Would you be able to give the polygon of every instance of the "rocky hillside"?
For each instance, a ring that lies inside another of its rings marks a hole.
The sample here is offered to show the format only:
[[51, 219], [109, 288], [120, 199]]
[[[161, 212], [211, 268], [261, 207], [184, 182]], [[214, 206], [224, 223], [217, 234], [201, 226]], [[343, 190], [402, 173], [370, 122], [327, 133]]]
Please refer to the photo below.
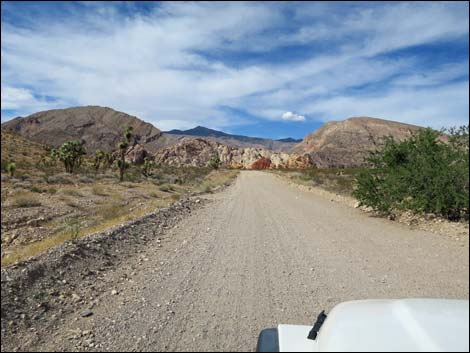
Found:
[[302, 155], [279, 152], [273, 152], [269, 150], [257, 148], [238, 148], [222, 144], [218, 142], [200, 138], [186, 139], [177, 144], [159, 151], [155, 155], [155, 160], [157, 164], [176, 166], [207, 166], [213, 157], [218, 156], [222, 166], [234, 168], [257, 169], [259, 165], [267, 165], [264, 163], [255, 163], [263, 158], [270, 161], [267, 167], [272, 168], [306, 168], [311, 166], [311, 160], [308, 154]]
[[292, 138], [288, 138], [276, 140], [270, 139], [237, 135], [228, 134], [221, 131], [215, 130], [200, 126], [195, 128], [187, 130], [173, 130], [162, 133], [168, 142], [167, 147], [175, 142], [181, 141], [187, 137], [198, 137], [218, 142], [232, 147], [243, 148], [257, 148], [268, 149], [277, 152], [289, 152], [300, 140], [296, 140]]
[[379, 149], [383, 144], [385, 136], [392, 136], [397, 140], [402, 140], [409, 137], [422, 127], [387, 120], [365, 117], [353, 118], [338, 122], [328, 122], [318, 129], [306, 136], [302, 142], [295, 146], [293, 151], [298, 154], [308, 153], [316, 165], [321, 168], [334, 167], [352, 167], [361, 165], [367, 156], [369, 151]]
[[134, 116], [105, 107], [93, 106], [71, 108], [45, 111], [36, 113], [26, 117], [18, 117], [2, 124], [2, 129], [9, 130], [35, 142], [46, 144], [56, 147], [67, 141], [75, 139], [81, 139], [85, 141], [87, 151], [92, 152], [99, 148], [109, 152], [115, 149], [118, 143], [122, 138], [122, 133], [126, 126], [133, 126], [135, 142], [154, 153], [157, 149], [156, 141], [162, 136], [160, 130]]

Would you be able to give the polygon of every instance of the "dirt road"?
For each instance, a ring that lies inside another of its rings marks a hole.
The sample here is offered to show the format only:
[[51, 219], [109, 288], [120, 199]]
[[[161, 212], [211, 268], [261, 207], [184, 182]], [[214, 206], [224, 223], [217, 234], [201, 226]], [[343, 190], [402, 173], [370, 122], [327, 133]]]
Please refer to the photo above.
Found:
[[79, 316], [65, 322], [34, 348], [42, 350], [72, 349], [180, 351], [185, 350], [254, 350], [259, 330], [282, 323], [310, 324], [319, 312], [345, 300], [372, 298], [431, 297], [469, 298], [469, 256], [468, 237], [458, 241], [445, 237], [414, 230], [387, 220], [370, 217], [362, 212], [288, 185], [273, 174], [247, 171], [240, 174], [236, 182], [224, 192], [213, 195], [214, 201], [184, 220], [158, 243], [151, 245], [139, 259], [131, 259], [119, 269], [109, 275], [109, 293], [104, 294], [93, 309], [93, 315], [85, 318]]

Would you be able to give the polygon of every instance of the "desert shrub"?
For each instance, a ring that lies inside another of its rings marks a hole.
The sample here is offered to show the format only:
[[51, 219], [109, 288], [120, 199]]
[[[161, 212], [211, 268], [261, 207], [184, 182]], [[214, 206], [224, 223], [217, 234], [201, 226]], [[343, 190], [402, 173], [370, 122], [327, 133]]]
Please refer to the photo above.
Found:
[[50, 176], [45, 176], [45, 179], [48, 184], [74, 184], [73, 180], [71, 178], [68, 174], [62, 173], [59, 174]]
[[111, 202], [113, 203], [106, 204], [100, 207], [98, 211], [98, 214], [105, 220], [113, 219], [121, 216], [125, 214], [127, 211], [123, 203], [117, 202]]
[[65, 231], [69, 234], [71, 241], [75, 241], [79, 238], [81, 230], [81, 225], [80, 221], [74, 218], [72, 218], [65, 220], [65, 226], [64, 224]]
[[169, 192], [174, 190], [172, 186], [168, 184], [164, 184], [159, 187], [159, 190], [165, 192]]
[[94, 182], [94, 179], [88, 176], [87, 176], [84, 175], [79, 177], [79, 182], [82, 183], [87, 183], [89, 184]]
[[53, 188], [48, 188], [47, 191], [47, 193], [51, 194], [55, 194], [57, 193], [57, 189]]
[[137, 183], [141, 181], [142, 179], [141, 171], [140, 168], [134, 167], [129, 167], [126, 172], [125, 174], [126, 180], [130, 182]]
[[180, 198], [181, 197], [180, 194], [176, 193], [174, 194], [172, 194], [170, 198], [172, 201], [178, 201]]
[[33, 192], [38, 193], [42, 193], [44, 190], [36, 186], [32, 186], [30, 190]]
[[396, 142], [391, 138], [387, 139], [384, 148], [377, 152], [373, 152], [368, 160], [371, 168], [364, 168], [356, 178], [356, 188], [353, 194], [359, 201], [361, 205], [368, 206], [379, 212], [386, 214], [395, 209], [405, 209], [420, 213], [433, 213], [452, 220], [469, 219], [469, 167], [468, 144], [468, 128], [450, 130], [450, 137], [448, 143], [442, 142], [439, 138], [440, 132], [429, 129], [422, 130], [411, 138], [402, 142]]
[[7, 168], [7, 167], [9, 163], [7, 160], [3, 160], [2, 158], [1, 163], [1, 171], [6, 173], [7, 171], [8, 173]]
[[62, 189], [61, 191], [63, 194], [75, 197], [83, 197], [84, 195], [79, 191], [75, 189], [65, 188], [67, 189]]
[[14, 188], [15, 188], [31, 189], [32, 187], [32, 183], [28, 181], [24, 181], [22, 182], [18, 181], [13, 184]]
[[215, 153], [211, 158], [208, 163], [208, 166], [213, 169], [218, 169], [220, 165], [221, 162], [218, 153]]
[[92, 188], [92, 192], [94, 195], [101, 196], [106, 196], [108, 195], [103, 186], [98, 184], [94, 184]]
[[13, 162], [9, 162], [11, 163], [8, 163], [6, 168], [8, 173], [9, 173], [10, 177], [13, 177], [16, 171], [16, 164]]
[[24, 192], [14, 195], [12, 202], [12, 206], [16, 208], [21, 208], [36, 207], [41, 205], [40, 201], [33, 195], [29, 193], [22, 193]]

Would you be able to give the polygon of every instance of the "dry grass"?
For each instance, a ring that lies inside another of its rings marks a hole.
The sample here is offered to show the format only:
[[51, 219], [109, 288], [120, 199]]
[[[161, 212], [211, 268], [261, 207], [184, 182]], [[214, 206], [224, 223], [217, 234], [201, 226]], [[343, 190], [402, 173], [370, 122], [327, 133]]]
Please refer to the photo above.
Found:
[[12, 203], [11, 202], [12, 207], [17, 208], [21, 208], [34, 207], [41, 206], [41, 203], [36, 196], [29, 192], [19, 192], [13, 196]]
[[[32, 168], [28, 173], [28, 180], [33, 182], [35, 193], [28, 190], [14, 190], [14, 179], [2, 183], [2, 219], [10, 219], [15, 222], [15, 207], [30, 207], [43, 205], [32, 213], [24, 213], [30, 217], [43, 217], [49, 220], [41, 224], [41, 233], [35, 227], [21, 228], [21, 235], [11, 243], [2, 244], [2, 267], [39, 254], [72, 238], [71, 233], [63, 223], [72, 216], [81, 219], [79, 237], [86, 236], [139, 217], [162, 207], [167, 207], [189, 192], [199, 191], [209, 185], [211, 189], [216, 189], [236, 176], [237, 172], [224, 170], [212, 171], [206, 169], [188, 168], [161, 168], [157, 178], [118, 183], [118, 175], [113, 171], [106, 172], [105, 177], [95, 178], [93, 183], [76, 183], [83, 175], [68, 175], [61, 171], [38, 169]], [[34, 242], [36, 234], [42, 238]], [[6, 237], [11, 236], [7, 231]]]
[[205, 177], [201, 183], [197, 188], [201, 192], [207, 193], [216, 190], [225, 185], [228, 185], [238, 175], [239, 171], [237, 170], [218, 170], [210, 173]]
[[75, 188], [62, 188], [64, 189], [61, 189], [58, 191], [64, 194], [67, 195], [74, 197], [76, 197], [80, 198], [85, 196], [80, 192], [80, 191]]
[[278, 173], [288, 178], [295, 183], [310, 186], [316, 186], [335, 193], [343, 195], [350, 196], [354, 188], [354, 181], [356, 176], [360, 169], [358, 168], [348, 168], [340, 169], [336, 168], [322, 169], [312, 168], [314, 169], [299, 170], [295, 171], [289, 170], [278, 170], [273, 173]]
[[109, 195], [106, 190], [104, 186], [100, 184], [96, 184], [92, 186], [92, 193], [97, 196], [107, 196]]

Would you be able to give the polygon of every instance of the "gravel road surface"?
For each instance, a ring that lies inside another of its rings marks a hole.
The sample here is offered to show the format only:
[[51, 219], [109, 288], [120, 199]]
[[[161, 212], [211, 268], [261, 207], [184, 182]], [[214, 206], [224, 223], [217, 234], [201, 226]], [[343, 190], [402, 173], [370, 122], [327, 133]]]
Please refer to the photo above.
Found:
[[297, 189], [269, 173], [243, 170], [233, 185], [220, 193], [212, 195], [213, 201], [182, 221], [163, 238], [151, 244], [142, 256], [132, 258], [120, 268], [109, 274], [109, 291], [102, 296], [88, 317], [77, 315], [64, 322], [34, 347], [39, 350], [176, 351], [249, 351], [255, 349], [257, 336], [261, 329], [275, 326], [279, 323], [296, 324], [311, 324], [318, 313], [346, 300], [373, 298], [433, 297], [442, 298], [469, 298], [469, 252], [468, 237], [459, 240], [411, 229], [407, 226], [371, 216], [325, 197]]

